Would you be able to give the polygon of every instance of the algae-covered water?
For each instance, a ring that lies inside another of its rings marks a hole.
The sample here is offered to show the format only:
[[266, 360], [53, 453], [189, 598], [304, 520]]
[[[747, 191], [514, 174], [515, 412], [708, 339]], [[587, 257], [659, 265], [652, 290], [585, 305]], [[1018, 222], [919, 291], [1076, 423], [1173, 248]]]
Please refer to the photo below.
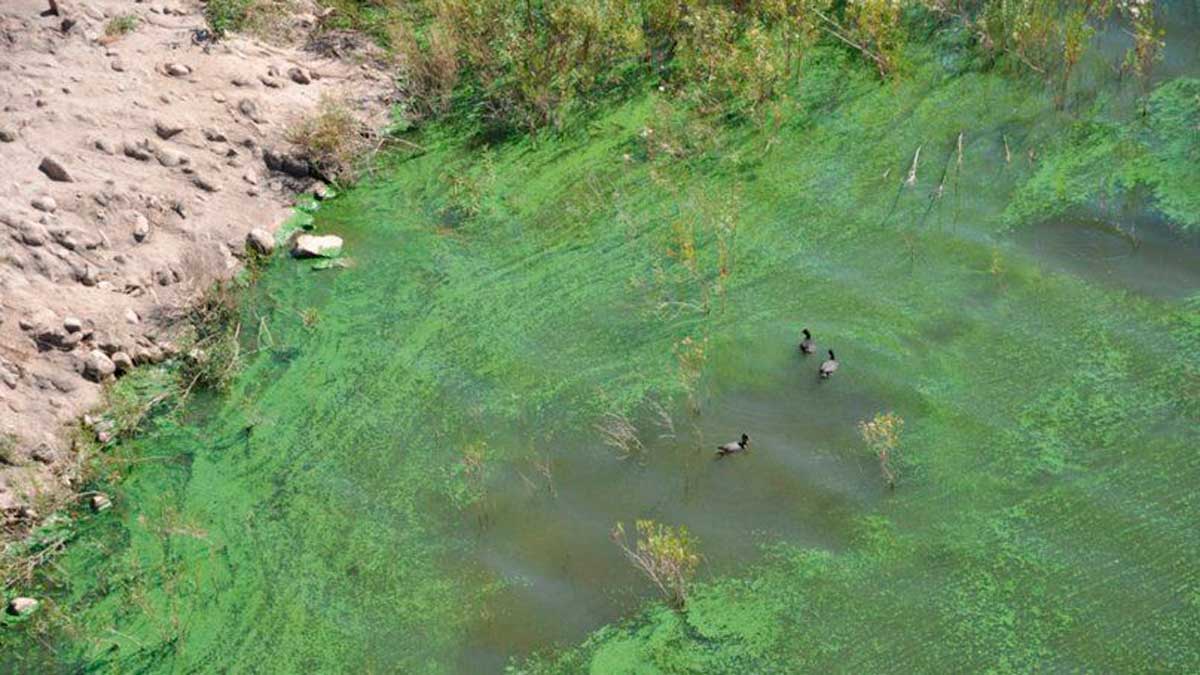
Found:
[[[444, 130], [423, 137], [428, 153], [388, 157], [368, 181], [318, 210], [316, 229], [341, 234], [354, 266], [320, 273], [292, 260], [274, 260], [248, 294], [244, 322], [249, 362], [228, 393], [167, 417], [117, 451], [135, 459], [113, 490], [115, 508], [83, 523], [75, 544], [44, 581], [45, 613], [61, 620], [53, 630], [5, 629], [6, 667], [25, 672], [495, 672], [505, 669], [612, 672], [1200, 670], [1200, 278], [1200, 247], [1186, 229], [1200, 112], [1195, 62], [1174, 52], [1143, 116], [1124, 87], [1099, 88], [1058, 112], [1041, 84], [925, 58], [908, 80], [882, 85], [836, 50], [818, 50], [783, 122], [694, 135], [672, 126], [658, 98], [639, 98], [596, 117], [577, 132], [483, 148]], [[614, 524], [643, 517], [690, 528], [704, 557], [686, 614], [669, 611], [608, 538]], [[900, 485], [888, 491], [855, 425], [884, 410], [904, 417]], [[794, 345], [805, 326], [842, 361], [837, 376], [824, 383]], [[604, 443], [614, 419], [632, 426], [641, 445], [631, 452]], [[717, 461], [712, 449], [746, 431], [753, 451]]]

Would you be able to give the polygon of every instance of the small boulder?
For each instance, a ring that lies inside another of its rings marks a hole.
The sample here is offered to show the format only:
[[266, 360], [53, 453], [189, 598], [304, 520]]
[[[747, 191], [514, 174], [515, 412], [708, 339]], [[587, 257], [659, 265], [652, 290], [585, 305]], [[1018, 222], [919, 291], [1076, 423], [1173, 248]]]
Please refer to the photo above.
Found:
[[326, 235], [322, 236], [305, 234], [297, 237], [294, 243], [291, 253], [293, 257], [302, 258], [332, 257], [339, 254], [343, 245], [343, 240], [335, 235]]
[[132, 357], [128, 354], [122, 351], [118, 351], [111, 354], [111, 359], [116, 368], [116, 372], [122, 375], [132, 370], [134, 366]]
[[130, 211], [128, 217], [132, 224], [132, 235], [135, 241], [140, 243], [146, 240], [150, 233], [150, 226], [146, 217], [141, 213], [134, 211]]
[[37, 446], [30, 454], [31, 458], [35, 461], [47, 465], [54, 464], [58, 458], [56, 451], [48, 444], [42, 443]]
[[58, 182], [74, 182], [73, 178], [61, 162], [54, 158], [47, 156], [42, 159], [38, 167], [40, 171], [52, 180]]
[[84, 362], [84, 376], [89, 379], [95, 382], [102, 382], [113, 376], [116, 371], [116, 367], [114, 363], [102, 350], [97, 349], [90, 352]]
[[174, 167], [189, 164], [190, 160], [188, 156], [180, 152], [167, 148], [163, 148], [158, 151], [157, 156], [159, 163], [165, 167]]
[[206, 192], [212, 193], [220, 191], [220, 186], [204, 177], [195, 174], [192, 179], [192, 183], [197, 187]]
[[122, 146], [123, 155], [141, 161], [147, 161], [156, 155], [154, 150], [147, 141], [143, 141], [138, 143], [125, 142]]
[[263, 229], [255, 228], [248, 233], [246, 237], [246, 244], [248, 248], [261, 255], [270, 255], [274, 252], [275, 244], [273, 237]]
[[83, 321], [76, 317], [69, 316], [63, 319], [63, 328], [69, 333], [77, 333], [83, 331]]
[[111, 508], [112, 504], [110, 498], [106, 495], [102, 493], [90, 496], [90, 505], [93, 511], [98, 513]]
[[294, 82], [301, 85], [307, 85], [311, 83], [311, 78], [309, 74], [305, 69], [298, 67], [293, 67], [288, 70], [288, 77]]
[[17, 133], [13, 130], [9, 128], [0, 128], [0, 142], [10, 143], [17, 141]]
[[18, 226], [21, 241], [28, 246], [37, 247], [44, 245], [49, 235], [43, 225], [29, 221], [21, 221]]
[[191, 74], [191, 69], [185, 65], [177, 63], [168, 63], [164, 69], [167, 74], [174, 77], [185, 77]]
[[253, 100], [247, 99], [243, 99], [239, 102], [238, 107], [239, 111], [247, 118], [257, 123], [263, 122], [263, 119], [260, 114], [257, 105]]
[[180, 123], [159, 119], [154, 122], [154, 129], [159, 138], [164, 140], [168, 140], [183, 132], [184, 128]]
[[284, 173], [295, 178], [303, 178], [309, 176], [311, 172], [308, 163], [303, 159], [283, 152], [279, 152], [269, 149], [263, 149], [263, 162], [270, 170]]
[[52, 197], [44, 195], [40, 195], [31, 200], [32, 207], [40, 211], [48, 213], [54, 213], [58, 207], [56, 202]]
[[24, 597], [17, 597], [8, 602], [7, 611], [10, 615], [17, 616], [23, 616], [32, 613], [38, 606], [38, 601], [32, 598]]

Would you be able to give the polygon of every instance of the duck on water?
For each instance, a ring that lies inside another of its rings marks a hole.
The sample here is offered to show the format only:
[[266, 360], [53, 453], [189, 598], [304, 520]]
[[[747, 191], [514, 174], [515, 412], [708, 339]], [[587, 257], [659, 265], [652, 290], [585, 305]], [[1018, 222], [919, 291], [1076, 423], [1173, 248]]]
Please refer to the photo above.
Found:
[[719, 446], [716, 454], [720, 458], [728, 455], [740, 453], [749, 450], [750, 439], [748, 435], [743, 432], [740, 441], [729, 443]]
[[799, 343], [798, 348], [801, 353], [807, 355], [815, 353], [816, 349], [816, 345], [809, 330], [806, 327], [802, 332], [804, 339]]
[[829, 358], [820, 365], [819, 372], [820, 379], [828, 379], [833, 373], [837, 371], [839, 367], [839, 363], [834, 354], [833, 350], [828, 350]]

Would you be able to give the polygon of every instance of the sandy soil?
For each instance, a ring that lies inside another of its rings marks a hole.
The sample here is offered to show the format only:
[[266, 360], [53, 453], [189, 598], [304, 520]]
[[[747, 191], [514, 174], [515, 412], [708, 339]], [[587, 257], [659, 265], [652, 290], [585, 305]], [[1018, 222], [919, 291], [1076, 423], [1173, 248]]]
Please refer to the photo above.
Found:
[[[310, 188], [314, 179], [274, 173], [264, 164], [264, 152], [289, 152], [284, 131], [328, 93], [346, 99], [373, 125], [384, 116], [391, 93], [390, 78], [363, 52], [350, 49], [329, 57], [301, 48], [319, 20], [311, 15], [297, 15], [286, 28], [292, 46], [277, 46], [234, 35], [217, 42], [198, 39], [193, 30], [205, 28], [199, 2], [59, 1], [61, 16], [44, 15], [46, 0], [0, 1], [0, 445], [0, 509], [9, 521], [36, 517], [25, 507], [39, 494], [59, 492], [72, 480], [75, 464], [69, 429], [101, 401], [103, 385], [134, 363], [157, 361], [172, 353], [172, 318], [214, 280], [236, 273], [251, 229], [273, 230], [286, 218], [297, 190]], [[115, 39], [104, 34], [110, 19], [128, 13], [139, 18], [136, 29]]]

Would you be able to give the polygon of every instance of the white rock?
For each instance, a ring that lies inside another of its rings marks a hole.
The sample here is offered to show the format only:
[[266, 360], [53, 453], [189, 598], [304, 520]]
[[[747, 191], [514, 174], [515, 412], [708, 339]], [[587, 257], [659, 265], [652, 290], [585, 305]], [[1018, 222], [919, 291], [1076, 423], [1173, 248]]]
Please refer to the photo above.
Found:
[[36, 209], [48, 213], [54, 213], [57, 209], [57, 203], [52, 197], [43, 195], [35, 197], [31, 202], [31, 205]]
[[269, 255], [274, 251], [275, 245], [273, 237], [267, 232], [259, 228], [255, 228], [248, 233], [246, 237], [246, 245], [254, 251], [262, 255]]
[[138, 212], [134, 211], [130, 211], [127, 216], [132, 224], [132, 235], [136, 242], [143, 242], [150, 234], [150, 226], [148, 221], [145, 216]]
[[305, 234], [296, 238], [291, 253], [294, 258], [332, 257], [339, 253], [343, 245], [343, 239], [335, 235], [326, 235], [322, 236]]
[[7, 610], [9, 614], [20, 616], [28, 614], [35, 610], [39, 604], [36, 599], [25, 597], [16, 597], [9, 602]]
[[176, 77], [185, 77], [191, 73], [191, 69], [185, 65], [177, 63], [170, 63], [165, 66], [166, 74]]

